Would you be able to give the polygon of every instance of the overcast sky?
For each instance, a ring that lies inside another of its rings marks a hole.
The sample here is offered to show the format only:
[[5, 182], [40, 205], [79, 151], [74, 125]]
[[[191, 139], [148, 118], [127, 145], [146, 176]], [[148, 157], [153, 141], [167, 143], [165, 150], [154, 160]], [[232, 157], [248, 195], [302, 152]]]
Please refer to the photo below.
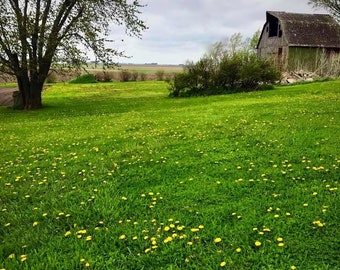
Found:
[[[135, 63], [184, 64], [186, 60], [198, 61], [210, 45], [236, 33], [240, 33], [245, 37], [251, 37], [257, 30], [261, 30], [265, 22], [265, 12], [269, 10], [272, 11], [279, 11], [303, 13], [325, 13], [321, 10], [316, 10], [308, 4], [308, 0], [141, 0], [141, 3], [148, 5], [142, 9], [141, 18], [145, 21], [149, 29], [144, 32], [141, 40], [135, 37], [131, 38], [126, 36], [122, 37], [117, 30], [112, 32], [111, 38], [117, 40], [115, 47], [125, 51], [126, 55], [132, 56], [128, 59], [119, 59], [118, 62]], [[124, 38], [124, 42], [120, 42], [121, 38]]]

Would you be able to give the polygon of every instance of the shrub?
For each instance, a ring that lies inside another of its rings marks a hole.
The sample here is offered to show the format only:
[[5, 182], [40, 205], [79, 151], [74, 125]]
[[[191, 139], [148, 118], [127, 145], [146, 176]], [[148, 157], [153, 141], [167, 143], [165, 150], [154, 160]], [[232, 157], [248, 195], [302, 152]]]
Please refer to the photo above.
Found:
[[159, 70], [155, 72], [157, 73], [155, 74], [158, 81], [163, 81], [164, 79], [165, 71], [163, 70]]
[[96, 80], [102, 82], [111, 82], [114, 78], [114, 73], [109, 71], [99, 71], [101, 72], [97, 72], [95, 75]]
[[165, 76], [164, 81], [168, 83], [172, 80], [173, 80], [175, 74], [173, 73], [166, 73]]
[[85, 74], [81, 75], [75, 79], [70, 81], [70, 83], [77, 84], [94, 83], [95, 83], [98, 81], [94, 78], [96, 77], [92, 74]]
[[188, 63], [185, 68], [183, 73], [176, 74], [170, 84], [170, 95], [175, 97], [180, 96], [194, 96], [211, 95], [234, 92], [241, 91], [247, 91], [267, 88], [266, 86], [274, 83], [281, 77], [279, 72], [270, 61], [258, 58], [254, 53], [246, 52], [239, 52], [231, 55], [224, 55], [218, 63], [213, 59], [206, 57], [203, 58], [196, 63]]
[[54, 83], [58, 82], [58, 77], [55, 71], [51, 71], [48, 75], [45, 81], [47, 83]]
[[145, 81], [147, 78], [147, 74], [143, 72], [140, 72], [140, 79], [141, 81]]
[[188, 73], [178, 73], [174, 75], [174, 79], [173, 80], [169, 82], [170, 86], [169, 88], [170, 92], [170, 96], [177, 97], [181, 96], [185, 96], [187, 92], [189, 92], [192, 88], [193, 85], [190, 85], [190, 81], [191, 81], [193, 76], [192, 76]]
[[131, 74], [131, 80], [133, 81], [137, 81], [138, 79], [138, 74], [139, 76], [138, 71], [132, 71]]
[[126, 82], [130, 81], [132, 76], [131, 72], [125, 69], [123, 69], [122, 71], [121, 69], [120, 76], [120, 81], [125, 82]]

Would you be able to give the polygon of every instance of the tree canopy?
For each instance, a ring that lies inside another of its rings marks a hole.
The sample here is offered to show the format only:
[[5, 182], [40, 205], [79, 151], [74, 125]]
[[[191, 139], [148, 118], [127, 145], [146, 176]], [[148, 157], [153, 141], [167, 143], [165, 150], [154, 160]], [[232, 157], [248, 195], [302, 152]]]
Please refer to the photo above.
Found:
[[331, 13], [336, 19], [340, 21], [340, 1], [338, 0], [310, 0], [309, 3], [315, 7], [321, 7], [325, 9]]
[[32, 109], [41, 107], [41, 92], [46, 78], [53, 63], [70, 67], [78, 67], [85, 63], [87, 59], [85, 51], [80, 48], [92, 50], [97, 59], [107, 65], [113, 64], [115, 56], [122, 56], [122, 52], [106, 47], [111, 23], [125, 27], [126, 34], [139, 37], [147, 27], [139, 17], [143, 5], [137, 0], [36, 0], [0, 0], [0, 72], [16, 76], [23, 100], [23, 104], [26, 109]]

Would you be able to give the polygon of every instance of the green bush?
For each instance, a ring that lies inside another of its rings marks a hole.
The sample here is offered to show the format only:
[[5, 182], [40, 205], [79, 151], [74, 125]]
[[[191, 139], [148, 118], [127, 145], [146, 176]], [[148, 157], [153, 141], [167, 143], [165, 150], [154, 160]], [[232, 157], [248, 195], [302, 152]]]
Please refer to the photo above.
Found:
[[76, 84], [80, 84], [93, 83], [97, 83], [97, 81], [94, 75], [92, 74], [85, 74], [81, 75], [75, 79], [70, 81], [69, 83]]
[[253, 53], [241, 51], [231, 55], [225, 54], [218, 63], [213, 59], [208, 57], [204, 57], [196, 63], [188, 63], [185, 68], [183, 73], [176, 74], [170, 84], [170, 95], [175, 97], [182, 96], [196, 96], [213, 95], [234, 92], [247, 91], [265, 89], [269, 85], [280, 79], [280, 73], [270, 61], [259, 58]]

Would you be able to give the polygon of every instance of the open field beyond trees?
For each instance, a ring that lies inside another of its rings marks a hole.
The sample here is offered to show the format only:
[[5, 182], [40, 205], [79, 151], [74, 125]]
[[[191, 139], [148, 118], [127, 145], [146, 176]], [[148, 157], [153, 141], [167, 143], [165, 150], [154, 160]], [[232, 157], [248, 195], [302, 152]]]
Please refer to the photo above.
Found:
[[[84, 67], [84, 70], [75, 71], [71, 71], [66, 69], [59, 69], [53, 70], [47, 78], [47, 82], [67, 82], [71, 80], [76, 78], [82, 74], [90, 73], [97, 76], [99, 81], [105, 79], [112, 81], [121, 81], [122, 79], [121, 72], [126, 71], [137, 76], [134, 80], [155, 80], [159, 79], [159, 74], [161, 73], [165, 76], [162, 80], [174, 75], [175, 74], [183, 71], [183, 65], [172, 65], [130, 64], [122, 64], [115, 68], [103, 69], [102, 65], [97, 66], [93, 64], [89, 64], [88, 66]], [[16, 77], [7, 75], [0, 73], [0, 83], [3, 87], [6, 83], [8, 84], [16, 81]]]
[[339, 213], [340, 117], [340, 81], [332, 81], [280, 87], [267, 91], [195, 98], [168, 99], [167, 83], [158, 81], [73, 85], [65, 83], [55, 84], [43, 92], [44, 110], [22, 112], [0, 106], [0, 269], [246, 269], [339, 269], [340, 223]]

